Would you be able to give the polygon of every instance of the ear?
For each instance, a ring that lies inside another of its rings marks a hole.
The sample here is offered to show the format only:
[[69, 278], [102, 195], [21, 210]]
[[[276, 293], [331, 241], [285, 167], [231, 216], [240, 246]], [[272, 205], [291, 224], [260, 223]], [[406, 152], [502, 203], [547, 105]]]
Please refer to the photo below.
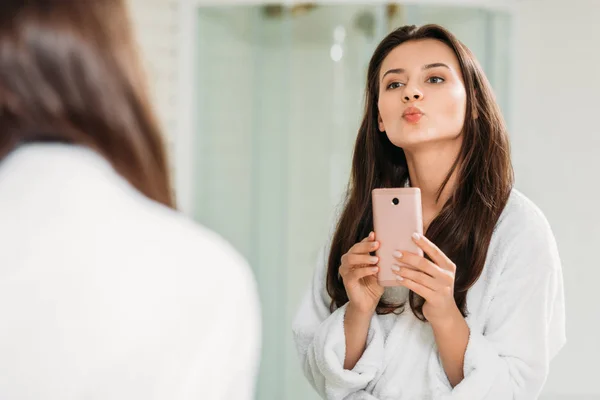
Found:
[[383, 121], [380, 114], [378, 112], [378, 127], [380, 132], [385, 132], [385, 127], [383, 123]]

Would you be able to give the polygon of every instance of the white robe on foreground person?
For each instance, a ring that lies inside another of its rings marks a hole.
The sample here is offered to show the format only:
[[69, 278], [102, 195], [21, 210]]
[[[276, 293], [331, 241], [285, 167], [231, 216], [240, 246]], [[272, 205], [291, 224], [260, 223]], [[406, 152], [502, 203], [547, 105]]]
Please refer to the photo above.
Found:
[[[548, 375], [551, 360], [565, 344], [565, 312], [562, 269], [553, 233], [543, 213], [520, 192], [514, 189], [494, 231], [482, 276], [468, 292], [467, 300], [470, 335], [464, 361], [464, 380], [454, 388], [450, 386], [439, 357], [431, 326], [416, 319], [407, 303], [403, 314], [374, 315], [371, 320], [365, 351], [352, 370], [344, 370], [345, 342], [343, 320], [347, 304], [330, 313], [330, 298], [325, 288], [328, 247], [320, 254], [313, 280], [293, 322], [293, 334], [304, 374], [323, 399], [336, 400], [405, 400], [446, 399], [485, 400], [533, 400], [539, 396]], [[386, 288], [384, 296], [394, 300], [407, 299], [408, 291], [402, 288]]]
[[33, 144], [20, 147], [0, 162], [0, 399], [15, 400], [253, 400], [260, 348], [260, 314], [257, 290], [250, 269], [243, 258], [221, 238], [174, 211], [146, 198], [116, 173], [104, 158], [84, 147], [56, 144]]

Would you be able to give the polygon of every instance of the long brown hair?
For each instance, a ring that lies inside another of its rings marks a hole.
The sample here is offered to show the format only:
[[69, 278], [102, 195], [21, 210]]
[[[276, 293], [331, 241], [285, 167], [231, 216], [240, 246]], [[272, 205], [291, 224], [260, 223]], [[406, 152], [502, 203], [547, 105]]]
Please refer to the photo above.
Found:
[[[390, 142], [386, 135], [379, 132], [377, 123], [378, 111], [379, 75], [382, 62], [392, 50], [403, 43], [413, 40], [432, 39], [441, 41], [454, 51], [460, 64], [467, 96], [465, 120], [462, 133], [463, 141], [459, 154], [438, 192], [438, 198], [454, 171], [457, 175], [456, 187], [438, 215], [429, 225], [426, 234], [457, 266], [454, 295], [456, 303], [463, 315], [467, 316], [466, 301], [467, 290], [479, 279], [483, 269], [494, 227], [507, 201], [513, 185], [513, 172], [511, 163], [508, 136], [503, 119], [489, 83], [472, 53], [447, 30], [437, 25], [426, 25], [419, 28], [415, 26], [404, 26], [392, 32], [382, 40], [372, 56], [368, 69], [364, 115], [355, 144], [350, 182], [344, 207], [332, 239], [328, 262], [327, 279], [327, 290], [332, 299], [331, 310], [348, 302], [348, 297], [338, 273], [341, 256], [373, 230], [371, 189], [382, 187], [401, 187], [408, 178], [408, 169], [404, 151]], [[409, 302], [413, 313], [421, 320], [425, 320], [422, 311], [424, 300], [414, 292], [409, 293]], [[377, 308], [377, 313], [402, 312], [405, 304], [388, 304], [381, 300]]]
[[21, 144], [29, 142], [54, 141], [86, 146], [95, 150], [109, 160], [113, 167], [144, 195], [167, 206], [174, 207], [164, 145], [160, 129], [149, 103], [144, 79], [136, 51], [127, 10], [123, 0], [1, 0], [0, 5], [0, 160]]

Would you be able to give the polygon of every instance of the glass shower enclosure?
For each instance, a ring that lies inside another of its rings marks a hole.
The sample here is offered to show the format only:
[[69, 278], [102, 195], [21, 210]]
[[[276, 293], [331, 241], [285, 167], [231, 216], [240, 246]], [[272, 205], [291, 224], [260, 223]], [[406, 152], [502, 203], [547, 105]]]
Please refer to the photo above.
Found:
[[[318, 398], [303, 376], [292, 340], [291, 323], [300, 300], [311, 279], [318, 250], [326, 241], [336, 208], [340, 204], [348, 181], [353, 144], [362, 113], [366, 70], [372, 50], [391, 29], [407, 24], [438, 23], [450, 29], [475, 53], [491, 82], [505, 115], [509, 115], [510, 44], [511, 18], [507, 11], [460, 6], [404, 5], [400, 3], [370, 5], [366, 4], [330, 5], [307, 3], [293, 5], [273, 4], [267, 5], [198, 7], [196, 18], [193, 158], [194, 162], [193, 215], [196, 220], [225, 237], [249, 260], [257, 279], [262, 303], [263, 331], [262, 359], [256, 398], [262, 400], [281, 399], [294, 400]], [[228, 288], [223, 287], [222, 296], [228, 296]]]

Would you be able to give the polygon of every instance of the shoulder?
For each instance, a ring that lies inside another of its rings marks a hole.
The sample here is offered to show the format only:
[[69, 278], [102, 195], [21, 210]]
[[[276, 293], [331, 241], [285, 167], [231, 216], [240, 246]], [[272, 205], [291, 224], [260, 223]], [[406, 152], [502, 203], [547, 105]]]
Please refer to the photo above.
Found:
[[559, 267], [557, 246], [553, 232], [549, 222], [542, 210], [531, 200], [517, 189], [513, 189], [502, 213], [496, 224], [490, 245], [490, 250], [504, 253], [507, 258], [515, 257], [542, 260], [548, 260], [553, 262], [542, 263], [532, 263], [540, 268], [551, 269]]
[[182, 261], [191, 268], [195, 269], [202, 268], [205, 273], [216, 276], [217, 281], [222, 280], [228, 288], [248, 286], [248, 282], [255, 282], [250, 266], [244, 256], [228, 241], [219, 234], [196, 222], [189, 217], [179, 212], [155, 203], [153, 207], [155, 208], [154, 219], [156, 223], [155, 233], [165, 245], [164, 249], [179, 256]]
[[157, 225], [155, 231], [162, 243], [156, 253], [152, 252], [146, 256], [157, 268], [171, 275], [177, 275], [176, 281], [179, 294], [185, 298], [189, 298], [193, 303], [200, 301], [198, 313], [207, 319], [211, 318], [215, 321], [220, 321], [221, 328], [230, 327], [234, 330], [245, 329], [249, 341], [254, 342], [260, 330], [261, 313], [258, 286], [252, 269], [244, 256], [228, 241], [217, 233], [197, 223], [183, 214], [157, 204], [156, 206], [162, 210], [155, 214]]
[[[246, 302], [253, 303], [256, 290], [256, 282], [250, 266], [244, 256], [228, 241], [218, 233], [196, 222], [189, 216], [151, 200], [129, 187], [124, 187], [127, 194], [125, 201], [120, 201], [114, 211], [118, 216], [118, 221], [111, 229], [111, 236], [118, 240], [127, 240], [128, 252], [136, 254], [141, 264], [145, 264], [144, 268], [159, 271], [168, 271], [172, 275], [177, 275], [180, 281], [187, 280], [203, 287], [204, 292], [221, 292], [226, 288], [229, 295], [218, 301]], [[206, 282], [212, 282], [207, 287]], [[241, 304], [243, 309], [247, 304]]]
[[552, 236], [552, 230], [546, 216], [538, 206], [521, 192], [516, 189], [513, 189], [502, 213], [496, 224], [494, 233], [499, 239], [508, 240], [512, 237], [519, 236], [528, 236], [532, 235], [537, 238]]

